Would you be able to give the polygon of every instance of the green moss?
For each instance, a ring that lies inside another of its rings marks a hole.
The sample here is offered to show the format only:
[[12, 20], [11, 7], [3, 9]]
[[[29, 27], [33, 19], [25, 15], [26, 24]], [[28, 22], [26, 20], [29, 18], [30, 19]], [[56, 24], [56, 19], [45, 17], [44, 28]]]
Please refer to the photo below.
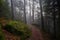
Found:
[[[7, 21], [7, 25], [11, 25], [9, 26], [7, 26], [6, 29], [9, 29], [10, 32], [14, 30], [14, 29], [18, 30], [13, 32], [14, 33], [18, 35], [19, 33], [20, 36], [21, 38], [21, 40], [25, 40], [31, 36], [32, 34], [32, 33], [27, 24], [22, 23], [24, 22], [18, 21]], [[4, 35], [1, 29], [1, 25], [0, 27], [0, 40], [4, 40]], [[20, 34], [22, 33], [23, 33], [21, 36]], [[11, 26], [11, 30], [10, 28]], [[20, 33], [18, 32], [22, 32]], [[17, 33], [16, 33], [16, 32], [17, 32]]]
[[30, 37], [32, 34], [31, 30], [28, 28], [28, 25], [23, 23], [24, 22], [16, 21], [11, 21], [7, 24], [10, 25], [11, 25], [11, 26], [19, 31], [22, 31], [24, 33], [21, 37], [21, 40], [25, 40], [25, 39]]
[[0, 28], [0, 40], [5, 40], [5, 37], [3, 31], [2, 33], [1, 25]]

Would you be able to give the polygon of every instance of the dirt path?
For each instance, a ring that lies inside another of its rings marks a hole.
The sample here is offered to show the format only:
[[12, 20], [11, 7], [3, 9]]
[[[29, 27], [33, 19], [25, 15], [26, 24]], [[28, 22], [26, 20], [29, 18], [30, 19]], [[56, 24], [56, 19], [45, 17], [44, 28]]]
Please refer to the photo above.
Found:
[[43, 40], [42, 34], [40, 30], [34, 26], [30, 25], [29, 26], [29, 27], [32, 31], [32, 35], [31, 40]]

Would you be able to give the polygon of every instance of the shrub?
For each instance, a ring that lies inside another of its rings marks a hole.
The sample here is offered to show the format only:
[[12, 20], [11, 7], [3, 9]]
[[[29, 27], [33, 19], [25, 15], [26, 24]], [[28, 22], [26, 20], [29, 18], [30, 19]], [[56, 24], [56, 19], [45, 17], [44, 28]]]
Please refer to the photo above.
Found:
[[21, 40], [25, 40], [31, 36], [32, 34], [32, 33], [27, 24], [22, 23], [24, 22], [18, 21], [10, 21], [6, 24], [9, 26], [4, 27], [12, 33], [16, 35], [21, 37]]

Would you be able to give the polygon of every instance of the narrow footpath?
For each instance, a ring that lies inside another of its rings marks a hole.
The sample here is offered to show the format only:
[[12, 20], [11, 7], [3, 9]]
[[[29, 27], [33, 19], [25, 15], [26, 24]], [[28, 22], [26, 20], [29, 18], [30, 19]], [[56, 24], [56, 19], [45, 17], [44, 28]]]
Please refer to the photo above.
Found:
[[41, 31], [36, 27], [32, 25], [29, 25], [29, 27], [32, 31], [32, 35], [31, 40], [43, 40], [43, 37]]

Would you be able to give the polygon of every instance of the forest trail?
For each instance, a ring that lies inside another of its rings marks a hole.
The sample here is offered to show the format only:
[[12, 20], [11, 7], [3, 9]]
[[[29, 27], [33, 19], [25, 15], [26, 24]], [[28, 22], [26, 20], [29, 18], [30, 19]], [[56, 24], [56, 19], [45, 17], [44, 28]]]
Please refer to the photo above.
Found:
[[31, 40], [43, 40], [43, 37], [41, 31], [36, 27], [32, 25], [29, 25], [29, 27], [32, 31], [32, 35]]
[[46, 33], [40, 29], [39, 30], [38, 26], [30, 25], [29, 26], [32, 31], [32, 35], [31, 39], [34, 40], [50, 40], [50, 37], [48, 33]]

